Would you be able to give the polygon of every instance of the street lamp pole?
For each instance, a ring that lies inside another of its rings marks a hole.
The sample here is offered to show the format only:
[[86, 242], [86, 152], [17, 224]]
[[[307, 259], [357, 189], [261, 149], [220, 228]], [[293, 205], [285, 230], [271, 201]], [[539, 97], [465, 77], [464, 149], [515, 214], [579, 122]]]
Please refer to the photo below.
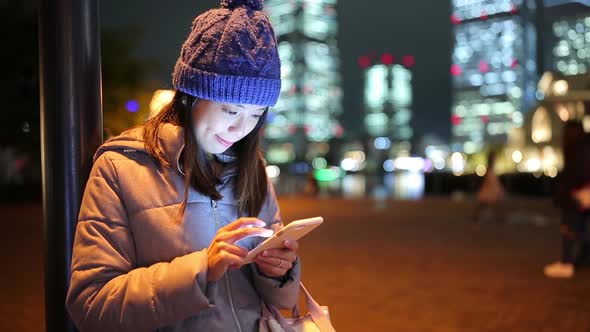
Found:
[[92, 165], [92, 155], [102, 141], [102, 116], [101, 93], [99, 9], [98, 0], [40, 0], [38, 4], [40, 103], [42, 162], [45, 250], [45, 294], [46, 332], [76, 331], [65, 308], [65, 298], [69, 285], [71, 254], [75, 227], [83, 190]]

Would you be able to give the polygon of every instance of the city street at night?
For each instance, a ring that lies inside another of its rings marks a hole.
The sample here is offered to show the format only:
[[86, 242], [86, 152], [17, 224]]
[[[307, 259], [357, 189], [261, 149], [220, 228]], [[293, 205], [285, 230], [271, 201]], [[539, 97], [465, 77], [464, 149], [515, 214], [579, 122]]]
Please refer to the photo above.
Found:
[[[325, 217], [325, 224], [299, 242], [304, 282], [317, 301], [330, 307], [331, 318], [337, 331], [590, 331], [590, 266], [578, 270], [573, 278], [568, 280], [547, 279], [543, 274], [543, 266], [558, 259], [560, 250], [558, 210], [552, 208], [549, 200], [512, 199], [502, 209], [508, 215], [505, 224], [484, 218], [481, 223], [474, 224], [468, 219], [475, 202], [469, 199], [429, 198], [418, 201], [370, 200], [366, 199], [304, 198], [292, 196], [280, 198], [283, 217], [286, 221], [318, 215]], [[42, 331], [44, 326], [43, 285], [42, 209], [40, 205], [5, 205], [0, 208], [4, 221], [2, 260], [10, 269], [1, 274], [3, 300], [0, 306], [0, 331]]]
[[[283, 320], [273, 306], [306, 314], [313, 331], [472, 332], [590, 332], [590, 0], [432, 0], [428, 1], [260, 0], [181, 0], [168, 3], [156, 0], [19, 0], [0, 4], [9, 52], [3, 52], [2, 119], [0, 126], [0, 215], [2, 219], [0, 332], [172, 331], [177, 332], [290, 332], [304, 320]], [[257, 236], [285, 235], [319, 224], [319, 219], [303, 221], [276, 233], [248, 216], [258, 216], [271, 226], [278, 198], [283, 223], [320, 216], [325, 222], [294, 244], [275, 238], [284, 248], [247, 253], [235, 245], [253, 248]], [[314, 305], [309, 311], [302, 293], [295, 309], [299, 276], [318, 303], [329, 308], [329, 317]]]

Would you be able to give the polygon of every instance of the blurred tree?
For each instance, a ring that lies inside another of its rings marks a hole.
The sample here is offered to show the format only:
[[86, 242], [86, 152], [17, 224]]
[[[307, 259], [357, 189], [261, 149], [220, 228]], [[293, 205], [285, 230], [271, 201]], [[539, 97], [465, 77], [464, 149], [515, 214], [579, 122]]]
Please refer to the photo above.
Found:
[[[31, 0], [20, 1], [0, 1], [0, 26], [4, 32], [2, 44], [6, 46], [0, 54], [0, 62], [2, 66], [2, 75], [0, 75], [0, 94], [2, 118], [0, 125], [0, 172], [15, 165], [20, 169], [19, 176], [23, 176], [25, 182], [39, 182], [41, 173], [39, 87], [39, 75], [38, 28], [35, 2]], [[108, 133], [116, 134], [129, 127], [142, 123], [149, 112], [149, 100], [158, 83], [148, 81], [147, 76], [158, 66], [155, 61], [142, 59], [133, 55], [142, 35], [142, 30], [138, 27], [102, 30], [102, 62], [104, 113], [104, 125]], [[135, 100], [137, 104], [131, 103], [131, 113], [125, 106], [129, 100]]]
[[5, 1], [0, 3], [0, 26], [4, 32], [2, 44], [6, 46], [0, 54], [0, 62], [2, 66], [2, 74], [0, 78], [0, 96], [2, 112], [2, 120], [0, 130], [0, 146], [10, 146], [22, 150], [30, 151], [34, 150], [39, 151], [40, 140], [39, 127], [39, 99], [38, 66], [37, 23], [35, 9], [28, 1]]
[[[2, 66], [2, 75], [0, 75], [0, 93], [2, 121], [0, 123], [0, 184], [12, 184], [21, 185], [25, 183], [40, 183], [41, 173], [40, 134], [38, 67], [37, 22], [34, 3], [29, 0], [0, 2], [0, 28], [4, 31], [3, 38], [4, 49], [0, 54], [0, 62]], [[12, 188], [6, 192], [15, 193]]]
[[160, 86], [158, 82], [149, 81], [148, 77], [159, 65], [154, 60], [139, 58], [133, 54], [143, 34], [141, 27], [128, 27], [123, 29], [102, 29], [101, 44], [103, 91], [103, 103], [105, 139], [112, 135], [116, 135], [126, 129], [143, 123], [149, 113], [149, 104], [154, 90]]

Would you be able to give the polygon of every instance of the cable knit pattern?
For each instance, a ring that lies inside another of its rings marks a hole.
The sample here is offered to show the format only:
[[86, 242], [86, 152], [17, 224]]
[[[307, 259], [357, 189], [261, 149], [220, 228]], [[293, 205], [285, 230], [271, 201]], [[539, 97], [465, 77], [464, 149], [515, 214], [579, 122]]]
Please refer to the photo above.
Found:
[[177, 89], [197, 97], [216, 101], [271, 106], [275, 105], [280, 92], [280, 64], [275, 35], [267, 16], [262, 13], [262, 0], [221, 0], [222, 8], [210, 10], [197, 17], [193, 22], [191, 32], [181, 49], [181, 53], [174, 70], [173, 83]]

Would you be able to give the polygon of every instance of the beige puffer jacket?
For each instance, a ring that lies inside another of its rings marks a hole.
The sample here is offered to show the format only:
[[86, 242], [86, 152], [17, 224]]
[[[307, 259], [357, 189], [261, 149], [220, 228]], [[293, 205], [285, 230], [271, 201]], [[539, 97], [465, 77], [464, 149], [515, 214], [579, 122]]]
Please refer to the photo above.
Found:
[[[236, 270], [229, 270], [223, 278], [213, 283], [207, 283], [207, 248], [218, 229], [239, 217], [232, 190], [237, 168], [231, 157], [219, 156], [227, 163], [218, 188], [224, 199], [214, 201], [194, 190], [190, 190], [184, 222], [175, 226], [171, 221], [183, 197], [184, 181], [178, 167], [178, 159], [184, 146], [182, 128], [167, 123], [159, 130], [159, 141], [163, 151], [174, 167], [159, 168], [145, 150], [142, 138], [142, 127], [132, 129], [110, 140], [99, 148], [84, 194], [77, 225], [73, 250], [71, 282], [67, 298], [67, 308], [80, 331], [257, 331], [261, 299], [282, 308], [290, 308], [296, 304], [299, 288], [300, 268], [298, 263], [282, 281], [262, 276], [253, 263]], [[274, 189], [269, 185], [268, 197], [258, 217], [269, 225], [281, 222]], [[261, 238], [246, 238], [239, 244], [251, 249]]]

